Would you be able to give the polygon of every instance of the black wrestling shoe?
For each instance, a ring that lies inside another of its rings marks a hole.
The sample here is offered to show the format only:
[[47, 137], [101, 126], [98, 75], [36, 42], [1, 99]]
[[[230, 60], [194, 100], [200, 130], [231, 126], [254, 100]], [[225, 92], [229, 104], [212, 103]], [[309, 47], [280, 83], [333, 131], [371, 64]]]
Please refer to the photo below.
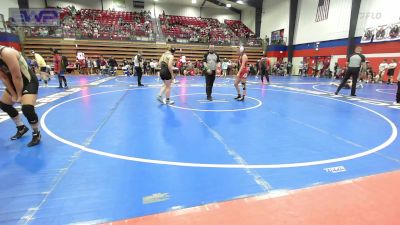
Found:
[[207, 99], [209, 101], [213, 101], [213, 98], [210, 96], [208, 96]]
[[39, 144], [41, 140], [41, 136], [40, 131], [36, 131], [38, 132], [33, 132], [32, 135], [32, 139], [28, 144], [27, 146], [30, 147], [32, 147]]
[[238, 96], [233, 99], [237, 100], [240, 99], [242, 96], [239, 94]]
[[238, 101], [244, 101], [245, 99], [245, 95], [241, 96], [242, 97], [236, 100]]
[[18, 126], [17, 129], [17, 133], [9, 139], [13, 140], [16, 140], [21, 138], [25, 133], [29, 131], [29, 128], [24, 125], [20, 125], [22, 126]]

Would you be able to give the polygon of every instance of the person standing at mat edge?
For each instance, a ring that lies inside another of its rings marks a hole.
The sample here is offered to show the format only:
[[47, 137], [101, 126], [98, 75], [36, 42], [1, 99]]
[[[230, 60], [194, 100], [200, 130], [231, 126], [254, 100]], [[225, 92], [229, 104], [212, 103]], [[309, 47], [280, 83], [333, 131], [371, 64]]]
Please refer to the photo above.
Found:
[[4, 91], [0, 101], [0, 109], [7, 113], [17, 126], [17, 133], [11, 137], [11, 140], [16, 140], [22, 137], [25, 133], [29, 131], [28, 127], [26, 127], [22, 121], [18, 112], [13, 106], [16, 103], [21, 103], [22, 107], [21, 108], [22, 112], [30, 124], [33, 131], [32, 139], [27, 146], [31, 147], [39, 144], [41, 137], [39, 129], [39, 118], [35, 111], [35, 107], [38, 91], [39, 84], [36, 75], [30, 70], [28, 65], [21, 53], [11, 48], [4, 46], [0, 46], [0, 78], [6, 87], [5, 91]]
[[[263, 52], [263, 57], [260, 59], [259, 64], [259, 68], [258, 74], [261, 74], [261, 82], [263, 85], [266, 84], [270, 84], [269, 76], [270, 66], [270, 61], [267, 57], [267, 53], [265, 52]], [[264, 83], [264, 76], [266, 79], [266, 83]]]
[[31, 50], [31, 54], [34, 56], [35, 60], [36, 61], [39, 68], [41, 80], [43, 80], [46, 88], [48, 86], [49, 74], [47, 72], [47, 67], [46, 63], [44, 59], [41, 55], [37, 53], [33, 50]]
[[365, 64], [366, 60], [364, 55], [361, 54], [362, 50], [363, 49], [359, 46], [355, 48], [355, 53], [351, 56], [348, 59], [347, 65], [348, 67], [347, 71], [335, 94], [336, 96], [344, 86], [349, 78], [352, 77], [351, 97], [352, 96], [356, 96], [356, 86], [358, 77], [360, 72], [364, 72], [365, 70]]
[[[163, 82], [163, 86], [161, 88], [158, 97], [157, 95], [157, 100], [164, 104], [170, 105], [175, 103], [171, 99], [170, 101], [171, 83], [173, 79], [173, 72], [174, 54], [176, 50], [175, 48], [170, 48], [169, 50], [162, 55], [159, 61], [159, 64], [161, 68], [160, 71], [160, 77]], [[166, 97], [164, 101], [162, 97], [164, 94], [164, 92]]]
[[143, 64], [142, 55], [142, 51], [139, 51], [137, 55], [134, 58], [134, 65], [136, 74], [138, 78], [137, 77], [138, 81], [138, 86], [145, 86], [141, 83], [142, 75], [142, 62]]
[[209, 45], [209, 49], [208, 53], [205, 54], [203, 60], [203, 64], [205, 73], [206, 87], [206, 91], [207, 99], [208, 101], [212, 101], [212, 90], [216, 75], [216, 71], [217, 67], [220, 62], [219, 55], [215, 53], [215, 49], [214, 45]]
[[67, 82], [65, 77], [64, 74], [66, 70], [67, 65], [65, 65], [66, 62], [64, 61], [67, 61], [65, 56], [61, 56], [58, 51], [57, 49], [52, 49], [53, 53], [54, 69], [54, 73], [57, 75], [59, 83], [59, 88], [62, 88], [62, 82], [64, 82], [64, 88], [68, 88]]
[[392, 84], [392, 81], [395, 69], [397, 68], [397, 61], [396, 59], [392, 59], [392, 62], [389, 64], [387, 68], [388, 68], [387, 72], [388, 78], [387, 84]]

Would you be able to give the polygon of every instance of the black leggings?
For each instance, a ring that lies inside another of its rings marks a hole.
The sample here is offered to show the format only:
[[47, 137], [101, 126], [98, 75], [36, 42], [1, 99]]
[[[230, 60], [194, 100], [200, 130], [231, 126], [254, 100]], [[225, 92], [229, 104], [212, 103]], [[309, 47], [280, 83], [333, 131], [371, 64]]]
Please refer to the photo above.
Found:
[[142, 70], [141, 67], [135, 67], [136, 74], [138, 77], [138, 85], [141, 85], [142, 74]]
[[350, 77], [352, 77], [352, 84], [351, 91], [351, 95], [355, 95], [356, 89], [357, 80], [359, 75], [360, 67], [349, 67], [343, 79], [336, 92], [339, 93], [339, 92], [344, 86], [347, 82]]
[[397, 87], [396, 101], [398, 103], [400, 103], [400, 80], [398, 81], [397, 82], [397, 86], [398, 88]]
[[67, 86], [67, 82], [66, 79], [64, 75], [58, 75], [59, 85], [59, 87], [62, 87], [62, 82], [64, 82], [65, 88]]

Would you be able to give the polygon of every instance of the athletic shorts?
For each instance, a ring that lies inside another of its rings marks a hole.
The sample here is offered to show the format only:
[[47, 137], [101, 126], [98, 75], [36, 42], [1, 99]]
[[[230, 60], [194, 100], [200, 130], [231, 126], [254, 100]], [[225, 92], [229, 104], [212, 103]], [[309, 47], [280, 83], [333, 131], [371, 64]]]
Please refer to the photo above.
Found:
[[47, 72], [47, 67], [40, 67], [40, 72]]
[[160, 72], [160, 78], [163, 80], [171, 80], [172, 78], [172, 76], [168, 68], [169, 67], [162, 66]]
[[[22, 95], [29, 94], [33, 94], [37, 95], [38, 93], [39, 83], [37, 78], [31, 70], [29, 70], [29, 71], [31, 75], [31, 80], [29, 81], [24, 75], [23, 78], [23, 84]], [[10, 91], [6, 89], [6, 92], [11, 95]], [[15, 86], [14, 89], [15, 91]]]
[[387, 74], [389, 76], [393, 76], [394, 74], [395, 69], [388, 69]]

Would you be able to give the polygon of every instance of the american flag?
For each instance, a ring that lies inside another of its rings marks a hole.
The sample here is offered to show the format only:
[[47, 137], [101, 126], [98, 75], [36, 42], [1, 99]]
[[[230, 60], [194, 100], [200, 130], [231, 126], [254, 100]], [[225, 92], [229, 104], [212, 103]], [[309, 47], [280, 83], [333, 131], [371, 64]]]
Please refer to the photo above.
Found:
[[316, 15], [315, 22], [319, 22], [327, 19], [328, 17], [329, 12], [329, 8], [330, 0], [318, 0], [318, 4], [317, 11]]

